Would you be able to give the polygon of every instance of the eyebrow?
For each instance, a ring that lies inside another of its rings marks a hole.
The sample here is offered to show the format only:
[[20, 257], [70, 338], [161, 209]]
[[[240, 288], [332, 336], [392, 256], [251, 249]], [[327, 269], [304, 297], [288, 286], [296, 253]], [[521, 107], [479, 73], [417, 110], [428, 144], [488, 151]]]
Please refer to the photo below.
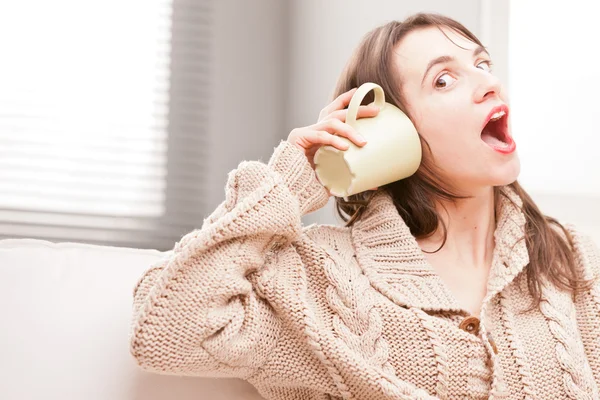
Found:
[[[441, 56], [434, 59], [429, 62], [425, 71], [422, 81], [422, 87], [425, 80], [431, 68], [438, 64], [449, 62], [455, 60], [455, 58], [450, 56]], [[482, 46], [478, 45], [473, 52], [473, 58], [484, 52], [489, 55], [486, 49]]]

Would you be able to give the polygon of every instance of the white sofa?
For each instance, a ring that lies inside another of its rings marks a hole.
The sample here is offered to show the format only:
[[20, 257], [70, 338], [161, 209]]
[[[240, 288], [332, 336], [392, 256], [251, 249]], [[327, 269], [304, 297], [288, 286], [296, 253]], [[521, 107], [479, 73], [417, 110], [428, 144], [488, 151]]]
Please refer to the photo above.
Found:
[[21, 400], [208, 400], [261, 399], [253, 387], [241, 380], [229, 379], [208, 379], [157, 375], [140, 370], [129, 353], [128, 338], [133, 286], [146, 268], [165, 254], [157, 251], [67, 243], [54, 244], [46, 241], [27, 239], [7, 239], [0, 242], [0, 399]]

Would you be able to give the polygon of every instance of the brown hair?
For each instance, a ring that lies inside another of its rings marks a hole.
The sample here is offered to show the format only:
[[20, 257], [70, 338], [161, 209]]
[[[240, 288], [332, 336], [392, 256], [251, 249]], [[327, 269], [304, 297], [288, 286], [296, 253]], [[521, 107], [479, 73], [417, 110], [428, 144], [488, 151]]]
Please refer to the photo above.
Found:
[[[398, 75], [394, 73], [392, 56], [396, 45], [410, 32], [416, 29], [433, 26], [438, 28], [445, 27], [453, 30], [479, 45], [483, 46], [476, 36], [460, 23], [450, 18], [436, 14], [420, 13], [408, 18], [402, 22], [392, 21], [369, 32], [355, 51], [339, 79], [335, 90], [334, 97], [367, 82], [374, 82], [381, 86], [386, 94], [386, 101], [407, 112], [404, 100], [399, 90], [400, 82]], [[528, 289], [534, 300], [532, 307], [539, 306], [544, 277], [557, 287], [575, 293], [587, 287], [589, 283], [579, 279], [573, 252], [573, 239], [567, 230], [555, 219], [544, 216], [524, 189], [516, 181], [509, 185], [523, 201], [522, 211], [526, 217], [525, 239], [531, 261], [526, 271]], [[412, 176], [377, 189], [387, 191], [391, 196], [399, 213], [416, 238], [430, 237], [441, 226], [444, 232], [443, 246], [447, 236], [446, 227], [435, 206], [438, 201], [455, 201], [465, 197], [459, 196], [453, 188], [440, 181], [427, 142], [421, 137], [423, 148], [423, 159], [418, 171]], [[376, 192], [364, 192], [345, 198], [336, 198], [336, 210], [347, 226], [352, 226], [361, 216]], [[497, 186], [493, 191], [497, 203], [500, 196], [507, 196]], [[367, 104], [373, 101], [372, 92], [362, 103]]]

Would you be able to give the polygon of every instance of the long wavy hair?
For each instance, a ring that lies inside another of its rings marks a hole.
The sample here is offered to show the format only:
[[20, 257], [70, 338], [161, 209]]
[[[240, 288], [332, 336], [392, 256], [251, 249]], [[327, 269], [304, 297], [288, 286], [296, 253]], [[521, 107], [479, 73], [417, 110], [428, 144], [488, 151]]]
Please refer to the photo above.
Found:
[[[459, 22], [441, 15], [428, 13], [418, 13], [401, 22], [392, 21], [369, 32], [358, 46], [338, 80], [333, 98], [366, 82], [374, 82], [381, 86], [386, 94], [386, 101], [398, 107], [408, 114], [400, 89], [401, 85], [398, 75], [394, 73], [393, 60], [394, 48], [408, 33], [416, 29], [428, 27], [448, 28], [462, 35], [477, 44], [483, 46], [477, 37]], [[542, 214], [532, 199], [516, 180], [508, 186], [522, 199], [522, 210], [526, 219], [524, 239], [528, 248], [530, 263], [526, 269], [528, 289], [533, 299], [532, 308], [539, 306], [544, 279], [561, 289], [571, 291], [574, 295], [579, 291], [589, 287], [590, 282], [579, 280], [573, 249], [573, 238], [557, 220]], [[417, 239], [432, 236], [440, 226], [444, 234], [443, 246], [447, 237], [447, 229], [436, 208], [436, 202], [454, 202], [462, 198], [456, 191], [440, 180], [427, 143], [421, 135], [423, 159], [418, 171], [411, 177], [377, 188], [389, 192], [400, 215]], [[336, 197], [336, 210], [347, 226], [352, 226], [362, 215], [375, 193], [371, 191], [361, 193], [345, 198]], [[500, 187], [494, 187], [496, 205], [500, 196], [506, 196]], [[363, 105], [374, 101], [372, 93], [364, 99]]]

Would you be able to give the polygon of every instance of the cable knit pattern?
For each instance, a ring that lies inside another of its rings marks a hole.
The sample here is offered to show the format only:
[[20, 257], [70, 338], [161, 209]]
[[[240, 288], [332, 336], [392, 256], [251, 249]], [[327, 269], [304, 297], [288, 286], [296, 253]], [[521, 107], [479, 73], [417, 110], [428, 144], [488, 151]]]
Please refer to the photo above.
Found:
[[440, 399], [448, 399], [448, 384], [449, 380], [448, 375], [448, 359], [442, 340], [438, 334], [436, 329], [427, 317], [427, 314], [419, 309], [414, 308], [410, 309], [415, 313], [421, 322], [427, 333], [430, 339], [436, 361], [438, 376], [437, 375], [436, 393]]
[[[585, 351], [596, 382], [600, 382], [600, 324], [597, 322], [600, 321], [600, 285], [593, 285], [588, 292], [582, 295], [578, 296], [576, 304], [577, 319], [580, 330]], [[600, 281], [600, 251], [597, 245], [588, 238], [584, 237], [577, 232], [573, 226], [568, 226], [568, 229], [573, 237], [576, 250], [577, 261], [580, 268], [580, 272], [582, 279]]]
[[513, 312], [508, 302], [507, 297], [504, 293], [499, 293], [499, 307], [501, 315], [502, 328], [505, 333], [509, 346], [511, 352], [510, 356], [516, 365], [520, 380], [522, 385], [521, 390], [523, 394], [524, 400], [535, 400], [537, 397], [535, 387], [529, 365], [523, 352], [523, 346], [515, 329], [514, 317]]
[[[585, 400], [593, 398], [585, 386], [586, 382], [584, 379], [582, 368], [583, 357], [578, 353], [577, 349], [581, 343], [573, 343], [577, 333], [568, 328], [573, 325], [570, 323], [575, 316], [571, 309], [572, 304], [564, 300], [560, 302], [555, 301], [571, 295], [565, 293], [559, 294], [557, 289], [553, 287], [545, 288], [546, 295], [542, 300], [540, 307], [542, 313], [548, 320], [549, 328], [557, 342], [555, 347], [556, 355], [563, 372], [563, 382], [567, 395], [572, 399], [583, 399]], [[581, 360], [575, 360], [576, 356], [580, 356]]]
[[365, 357], [376, 366], [381, 367], [388, 372], [393, 374], [393, 370], [388, 362], [388, 346], [382, 335], [382, 320], [374, 306], [375, 302], [371, 294], [369, 281], [358, 268], [346, 267], [339, 263], [331, 262], [325, 262], [324, 273], [331, 285], [327, 289], [327, 299], [332, 311], [334, 312], [333, 321], [334, 332], [344, 341], [349, 348]]
[[[243, 161], [228, 177], [224, 200], [200, 227], [181, 238], [161, 261], [151, 266], [134, 287], [129, 351], [142, 368], [156, 373], [210, 377], [235, 377], [249, 380], [266, 399], [353, 399], [357, 400], [422, 399], [597, 399], [600, 373], [600, 282], [576, 299], [549, 286], [545, 291], [541, 308], [523, 314], [524, 307], [531, 299], [527, 290], [517, 290], [530, 259], [524, 239], [524, 221], [519, 197], [507, 187], [499, 204], [494, 250], [487, 291], [479, 317], [469, 315], [426, 259], [387, 193], [378, 192], [360, 220], [351, 228], [317, 225], [302, 227], [301, 216], [325, 206], [329, 199], [301, 150], [284, 141], [275, 150], [268, 163]], [[578, 268], [582, 276], [600, 278], [600, 259], [597, 248], [573, 229]]]
[[[327, 299], [333, 313], [333, 329], [335, 334], [347, 345], [349, 350], [361, 355], [371, 364], [383, 372], [380, 383], [385, 391], [391, 394], [397, 392], [395, 372], [388, 360], [388, 344], [382, 335], [383, 325], [382, 320], [376, 308], [368, 279], [362, 273], [358, 267], [344, 267], [342, 263], [326, 262], [324, 272], [331, 286], [327, 287]], [[403, 394], [427, 397], [426, 393], [410, 388], [404, 388], [402, 384]]]

